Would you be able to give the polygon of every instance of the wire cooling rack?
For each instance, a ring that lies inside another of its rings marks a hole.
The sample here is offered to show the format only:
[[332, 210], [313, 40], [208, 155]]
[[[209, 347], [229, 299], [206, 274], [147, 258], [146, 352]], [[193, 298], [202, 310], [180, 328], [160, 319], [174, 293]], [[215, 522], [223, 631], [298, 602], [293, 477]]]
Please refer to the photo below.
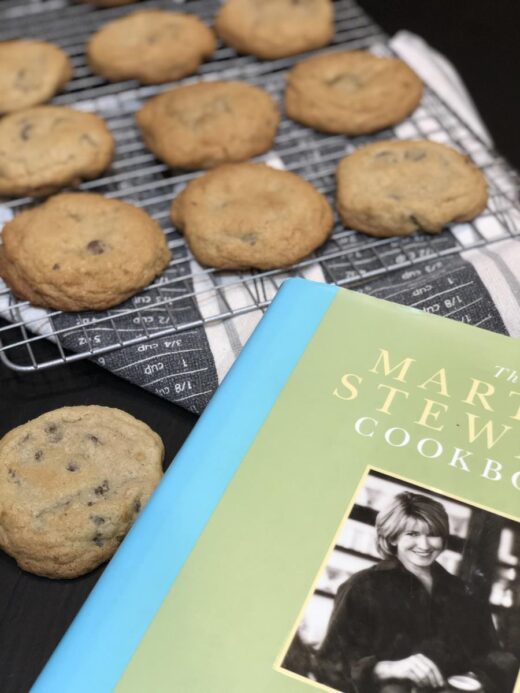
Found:
[[[490, 189], [488, 208], [473, 222], [452, 227], [435, 236], [419, 234], [404, 238], [377, 239], [349, 230], [337, 223], [329, 241], [311, 256], [288, 270], [231, 274], [200, 267], [168, 219], [171, 201], [196, 174], [170, 170], [145, 149], [134, 122], [134, 114], [147, 99], [172, 85], [140, 87], [134, 80], [112, 84], [91, 73], [85, 61], [85, 44], [90, 34], [103, 24], [136, 8], [182, 9], [179, 2], [162, 0], [102, 10], [83, 4], [70, 4], [65, 0], [44, 0], [28, 2], [4, 0], [0, 9], [0, 40], [34, 37], [52, 41], [68, 52], [75, 67], [75, 77], [53, 102], [100, 114], [107, 122], [117, 142], [116, 157], [110, 170], [102, 178], [82, 184], [80, 188], [125, 200], [143, 208], [162, 225], [174, 257], [169, 267], [154, 283], [123, 304], [109, 311], [68, 314], [35, 308], [15, 298], [0, 280], [0, 313], [8, 320], [0, 325], [0, 357], [7, 366], [20, 371], [37, 370], [88, 357], [97, 357], [128, 345], [145, 343], [157, 337], [204, 330], [205, 324], [226, 320], [254, 310], [265, 310], [286, 276], [309, 276], [345, 286], [359, 284], [392, 271], [520, 234], [520, 207], [517, 200], [518, 176], [497, 153], [485, 145], [432, 90], [426, 88], [420, 108], [403, 124], [370, 137], [349, 138], [318, 133], [283, 118], [272, 153], [256, 160], [271, 161], [305, 177], [333, 202], [335, 191], [335, 169], [340, 159], [358, 147], [376, 139], [401, 138], [426, 138], [452, 145], [470, 155], [487, 176]], [[286, 70], [305, 56], [262, 62], [250, 56], [237, 56], [233, 50], [221, 46], [210, 61], [201, 66], [198, 75], [181, 81], [188, 84], [201, 79], [242, 79], [266, 89], [282, 104]], [[331, 49], [378, 48], [380, 52], [388, 52], [386, 36], [352, 0], [335, 1], [336, 33]], [[187, 9], [209, 23], [218, 7], [217, 0], [190, 2]], [[30, 198], [0, 201], [0, 221], [35, 203]]]

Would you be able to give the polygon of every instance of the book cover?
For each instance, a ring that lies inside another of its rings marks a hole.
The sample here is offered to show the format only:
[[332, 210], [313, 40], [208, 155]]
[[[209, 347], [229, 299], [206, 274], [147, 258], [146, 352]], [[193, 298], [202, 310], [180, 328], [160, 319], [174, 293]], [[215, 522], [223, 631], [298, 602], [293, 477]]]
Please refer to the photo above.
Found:
[[214, 693], [278, 693], [319, 690], [352, 693], [473, 690], [488, 693], [518, 693], [520, 644], [520, 367], [516, 340], [363, 295], [296, 279], [286, 283], [149, 503], [34, 686], [33, 692], [86, 691]]

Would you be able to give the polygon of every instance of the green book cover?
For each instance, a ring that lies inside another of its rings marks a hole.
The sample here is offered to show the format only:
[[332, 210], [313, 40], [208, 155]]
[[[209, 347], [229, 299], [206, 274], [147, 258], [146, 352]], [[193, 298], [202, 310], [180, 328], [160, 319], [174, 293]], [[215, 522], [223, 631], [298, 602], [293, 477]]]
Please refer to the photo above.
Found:
[[118, 693], [312, 693], [313, 689], [347, 693], [520, 692], [520, 365], [516, 340], [422, 312], [333, 287], [293, 279], [286, 283], [139, 519], [36, 684], [35, 693], [114, 690]]
[[472, 690], [501, 693], [517, 690], [520, 619], [520, 435], [520, 366], [516, 341], [382, 301], [339, 290], [251, 446], [212, 517], [115, 689], [121, 693], [149, 691], [281, 693], [316, 689], [365, 693], [371, 691]]

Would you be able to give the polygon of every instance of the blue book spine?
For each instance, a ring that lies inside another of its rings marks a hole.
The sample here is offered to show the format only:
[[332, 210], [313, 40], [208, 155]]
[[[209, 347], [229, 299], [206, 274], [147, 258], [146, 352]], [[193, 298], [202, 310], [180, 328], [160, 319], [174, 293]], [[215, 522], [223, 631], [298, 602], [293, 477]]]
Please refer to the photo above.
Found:
[[100, 579], [32, 688], [32, 693], [102, 693], [113, 690], [147, 629], [272, 407], [337, 292], [337, 287], [315, 283], [300, 279], [289, 279], [284, 285], [189, 437], [146, 507]]

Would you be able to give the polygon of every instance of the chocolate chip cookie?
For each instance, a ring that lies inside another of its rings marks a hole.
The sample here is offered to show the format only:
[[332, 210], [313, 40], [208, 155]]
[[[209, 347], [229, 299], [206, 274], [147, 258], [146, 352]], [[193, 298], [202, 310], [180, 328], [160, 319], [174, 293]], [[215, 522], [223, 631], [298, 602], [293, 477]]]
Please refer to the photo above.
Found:
[[376, 142], [363, 147], [341, 161], [337, 171], [337, 206], [342, 222], [348, 227], [376, 236], [406, 235], [422, 230], [432, 233], [440, 232], [445, 225], [451, 222], [471, 220], [485, 208], [487, 201], [487, 189], [485, 177], [469, 158], [446, 146], [426, 140], [414, 141], [396, 141]]
[[99, 406], [75, 406], [51, 411], [10, 431], [0, 440], [0, 547], [14, 558], [22, 569], [51, 578], [72, 578], [90, 571], [111, 557], [161, 479], [164, 448], [160, 437], [144, 423], [118, 409]]
[[69, 311], [104, 309], [119, 304], [145, 286], [167, 266], [170, 256], [164, 234], [159, 225], [142, 210], [124, 202], [89, 193], [63, 193], [48, 199], [42, 206], [22, 212], [5, 225], [2, 233], [3, 243], [0, 247], [0, 274], [16, 295], [36, 305]]
[[295, 174], [274, 169], [262, 164], [245, 163], [223, 165], [189, 183], [185, 190], [174, 200], [171, 211], [173, 223], [182, 230], [195, 257], [203, 264], [224, 269], [242, 269], [249, 268], [268, 269], [288, 266], [303, 258], [324, 242], [332, 229], [333, 213], [326, 199], [309, 183]]
[[0, 195], [22, 196], [27, 195], [38, 196], [47, 195], [66, 186], [74, 186], [84, 179], [95, 178], [111, 164], [114, 150], [114, 140], [104, 121], [96, 115], [60, 106], [40, 106], [30, 109], [25, 109], [6, 116], [0, 121]]
[[330, 42], [334, 34], [334, 19], [333, 6], [331, 0], [261, 0], [228, 0], [219, 11], [215, 19], [215, 29], [220, 38], [227, 44], [241, 53], [252, 54], [262, 59], [275, 59], [292, 55], [324, 46]]
[[176, 88], [150, 99], [137, 114], [136, 118], [146, 144], [156, 156], [171, 166], [189, 169], [208, 168], [224, 162], [242, 161], [267, 151], [272, 145], [280, 119], [276, 104], [264, 90], [245, 83], [219, 81], [201, 83]]
[[72, 76], [73, 72], [70, 60], [66, 53], [56, 46], [50, 43], [33, 40], [15, 40], [0, 43], [0, 115], [37, 105], [46, 102], [54, 96]]
[[197, 17], [192, 15], [158, 10], [142, 10], [113, 21], [105, 25], [91, 37], [87, 47], [88, 62], [92, 70], [111, 81], [135, 79], [144, 84], [157, 84], [179, 79], [195, 72], [202, 61], [212, 55], [216, 46], [216, 41], [212, 31]]
[[320, 131], [339, 134], [356, 135], [374, 132], [398, 123], [416, 109], [422, 97], [422, 84], [418, 76], [401, 60], [394, 58], [378, 57], [364, 51], [342, 51], [314, 56], [297, 64], [289, 73], [285, 98], [286, 113], [292, 119]]

